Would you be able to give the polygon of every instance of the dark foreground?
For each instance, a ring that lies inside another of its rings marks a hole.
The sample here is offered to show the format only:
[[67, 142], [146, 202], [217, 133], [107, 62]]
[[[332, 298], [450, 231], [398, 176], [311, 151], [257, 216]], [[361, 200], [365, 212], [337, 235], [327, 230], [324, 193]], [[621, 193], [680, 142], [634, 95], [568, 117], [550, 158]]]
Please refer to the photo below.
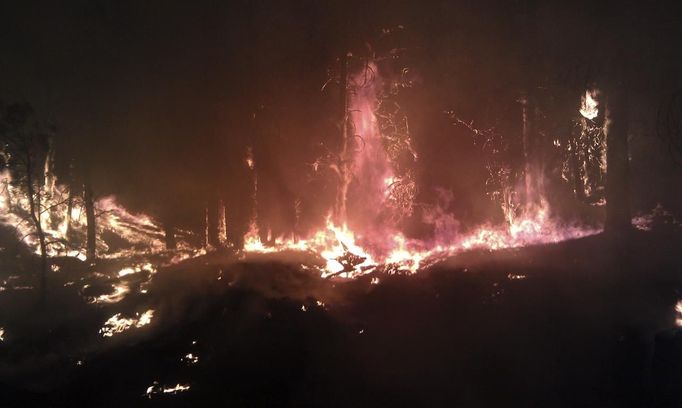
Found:
[[[682, 329], [677, 329], [675, 305], [682, 297], [682, 260], [678, 233], [637, 233], [627, 239], [613, 240], [600, 236], [562, 244], [493, 253], [472, 253], [452, 258], [414, 276], [371, 275], [351, 282], [323, 280], [300, 266], [305, 255], [261, 256], [239, 261], [234, 254], [213, 254], [158, 271], [145, 295], [134, 290], [118, 303], [99, 305], [85, 303], [81, 279], [70, 285], [85, 267], [65, 259], [61, 270], [50, 275], [51, 289], [46, 310], [33, 307], [34, 292], [8, 287], [0, 295], [0, 325], [7, 331], [0, 345], [0, 406], [206, 406], [267, 407], [287, 406], [354, 407], [364, 406], [553, 407], [678, 407], [682, 405]], [[132, 316], [148, 309], [156, 310], [150, 324], [105, 338], [97, 332], [104, 322], [117, 312]], [[174, 393], [160, 390], [180, 383], [191, 389]], [[105, 272], [87, 282], [116, 277]], [[116, 270], [115, 265], [101, 265], [101, 271]]]

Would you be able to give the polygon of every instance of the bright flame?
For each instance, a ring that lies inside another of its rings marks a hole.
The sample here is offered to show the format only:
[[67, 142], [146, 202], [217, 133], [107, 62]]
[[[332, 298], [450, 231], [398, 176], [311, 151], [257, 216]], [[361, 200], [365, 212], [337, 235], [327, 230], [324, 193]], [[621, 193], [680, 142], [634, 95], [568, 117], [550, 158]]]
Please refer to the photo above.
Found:
[[599, 111], [598, 107], [598, 103], [596, 99], [596, 92], [587, 90], [581, 100], [581, 106], [579, 110], [580, 114], [587, 119], [591, 120], [595, 119], [598, 115]]
[[122, 300], [130, 291], [130, 289], [127, 284], [123, 283], [112, 285], [113, 290], [110, 294], [105, 294], [92, 298], [89, 303], [100, 304], [104, 303], [107, 304], [116, 303]]
[[176, 384], [175, 386], [171, 387], [167, 387], [163, 389], [163, 393], [171, 393], [175, 394], [176, 393], [186, 391], [190, 389], [190, 385], [186, 385]]
[[116, 334], [129, 330], [131, 328], [139, 328], [150, 324], [154, 314], [154, 309], [149, 309], [141, 315], [137, 314], [135, 318], [123, 318], [120, 312], [111, 317], [105, 322], [103, 327], [98, 332], [104, 337], [111, 337]]
[[682, 300], [680, 301], [678, 301], [675, 307], [676, 315], [676, 324], [677, 326], [682, 327]]
[[193, 354], [194, 353], [189, 353], [185, 355], [181, 360], [189, 364], [197, 364], [199, 360], [199, 358], [198, 356]]
[[158, 394], [176, 394], [182, 392], [188, 391], [190, 389], [190, 385], [177, 383], [176, 385], [172, 386], [161, 386], [155, 381], [152, 385], [147, 388], [145, 394], [147, 397], [151, 399], [153, 395]]

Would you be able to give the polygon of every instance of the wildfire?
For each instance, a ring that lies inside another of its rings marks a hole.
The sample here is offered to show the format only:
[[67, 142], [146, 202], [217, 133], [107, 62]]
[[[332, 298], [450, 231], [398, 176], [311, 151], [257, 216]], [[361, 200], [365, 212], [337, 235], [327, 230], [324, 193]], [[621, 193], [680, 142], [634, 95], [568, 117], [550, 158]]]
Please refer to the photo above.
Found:
[[[469, 230], [461, 230], [454, 217], [444, 209], [439, 209], [423, 220], [435, 226], [435, 236], [427, 240], [408, 239], [400, 230], [400, 220], [412, 213], [416, 188], [412, 168], [396, 165], [397, 157], [418, 157], [412, 148], [406, 119], [383, 110], [383, 87], [392, 81], [382, 81], [380, 68], [375, 61], [369, 61], [349, 76], [347, 94], [349, 129], [344, 135], [346, 147], [341, 163], [328, 163], [321, 159], [315, 161], [315, 173], [320, 173], [323, 165], [335, 170], [344, 189], [323, 227], [305, 237], [274, 237], [267, 230], [267, 239], [263, 242], [254, 218], [244, 238], [244, 252], [249, 253], [268, 253], [282, 251], [302, 251], [314, 253], [324, 259], [323, 277], [353, 278], [379, 269], [391, 273], [414, 273], [438, 259], [472, 249], [494, 250], [561, 241], [581, 237], [599, 232], [597, 228], [566, 225], [552, 218], [550, 209], [541, 191], [533, 191], [533, 196], [540, 198], [528, 203], [518, 203], [511, 184], [503, 186], [505, 199], [501, 205], [507, 222], [501, 225], [485, 225]], [[109, 231], [129, 243], [128, 249], [114, 250], [101, 238], [96, 241], [98, 257], [113, 259], [163, 254], [165, 258], [159, 264], [172, 264], [207, 253], [210, 247], [195, 248], [181, 237], [192, 233], [179, 231], [178, 250], [166, 251], [164, 229], [158, 221], [145, 214], [134, 214], [119, 204], [112, 195], [95, 201], [97, 236]], [[76, 231], [84, 237], [87, 226], [83, 199], [71, 196], [67, 187], [57, 184], [52, 179], [41, 188], [38, 206], [43, 209], [39, 221], [49, 243], [47, 256], [70, 256], [85, 260], [84, 248], [70, 244], [69, 231]], [[35, 253], [41, 253], [33, 226], [20, 215], [27, 211], [27, 198], [13, 185], [10, 173], [6, 170], [0, 173], [5, 188], [0, 195], [0, 222], [14, 226], [18, 234]], [[150, 262], [141, 262], [119, 269], [117, 276], [119, 281], [111, 286], [111, 293], [91, 298], [89, 303], [106, 304], [120, 302], [130, 291], [129, 276], [146, 271], [152, 276], [157, 270]], [[115, 314], [105, 325], [101, 334], [107, 337], [129, 328], [147, 324], [154, 312], [149, 311], [137, 319], [127, 319]], [[588, 90], [582, 98], [580, 113], [586, 119], [595, 119], [599, 112], [597, 92]], [[220, 243], [226, 243], [226, 222], [229, 214], [220, 212]], [[244, 158], [245, 164], [254, 171], [257, 163], [250, 147]], [[148, 281], [140, 284], [140, 291], [146, 294]]]
[[[497, 250], [535, 244], [551, 243], [598, 233], [600, 229], [565, 225], [552, 218], [549, 206], [541, 191], [533, 191], [534, 202], [520, 203], [514, 199], [514, 189], [509, 186], [504, 187], [509, 199], [504, 201], [502, 207], [507, 223], [502, 225], [484, 225], [469, 231], [459, 231], [459, 225], [448, 212], [439, 208], [429, 215], [429, 222], [436, 226], [436, 236], [430, 241], [409, 239], [402, 234], [396, 223], [404, 213], [409, 214], [413, 206], [414, 190], [407, 176], [396, 174], [388, 149], [399, 150], [411, 146], [409, 137], [397, 142], [389, 138], [387, 148], [377, 116], [382, 83], [377, 65], [372, 61], [349, 78], [348, 112], [353, 124], [352, 128], [357, 136], [347, 140], [351, 154], [347, 161], [352, 163], [347, 172], [338, 172], [345, 180], [344, 185], [353, 185], [355, 192], [360, 192], [360, 197], [350, 197], [351, 190], [338, 196], [341, 201], [335, 204], [341, 213], [328, 216], [325, 226], [304, 239], [268, 238], [269, 245], [261, 241], [256, 221], [254, 219], [245, 238], [245, 252], [263, 253], [290, 250], [309, 251], [320, 255], [326, 262], [322, 277], [340, 276], [348, 279], [380, 269], [389, 272], [414, 273], [435, 260], [471, 249]], [[583, 98], [582, 114], [590, 118], [596, 117], [598, 112], [596, 93], [588, 91]], [[355, 218], [347, 219], [346, 210], [353, 212]], [[406, 188], [400, 189], [404, 177], [407, 181]], [[383, 116], [381, 120], [391, 119]]]

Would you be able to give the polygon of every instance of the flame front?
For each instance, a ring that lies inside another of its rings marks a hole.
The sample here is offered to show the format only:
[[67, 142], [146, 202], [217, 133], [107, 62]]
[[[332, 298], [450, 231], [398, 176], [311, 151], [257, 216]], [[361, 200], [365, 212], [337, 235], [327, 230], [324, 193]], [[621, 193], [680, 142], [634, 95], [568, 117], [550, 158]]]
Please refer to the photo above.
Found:
[[[502, 209], [507, 223], [500, 225], [488, 224], [462, 231], [452, 215], [440, 208], [425, 216], [425, 221], [436, 226], [434, 236], [428, 239], [407, 238], [401, 231], [400, 222], [414, 207], [415, 185], [412, 173], [395, 166], [396, 157], [402, 154], [416, 159], [405, 121], [402, 137], [396, 137], [381, 133], [388, 127], [379, 125], [387, 116], [377, 114], [381, 109], [382, 80], [379, 66], [373, 61], [369, 61], [349, 76], [347, 120], [350, 128], [344, 136], [348, 145], [348, 172], [339, 172], [348, 191], [339, 195], [343, 201], [334, 205], [344, 210], [339, 214], [330, 214], [321, 228], [303, 237], [268, 237], [267, 244], [261, 241], [257, 221], [253, 219], [244, 239], [244, 250], [248, 253], [265, 253], [289, 250], [312, 252], [324, 259], [323, 277], [336, 276], [351, 278], [382, 268], [390, 272], [416, 272], [437, 259], [471, 249], [494, 250], [561, 241], [598, 233], [598, 228], [566, 224], [554, 219], [542, 191], [528, 191], [528, 179], [541, 176], [532, 174], [528, 166], [526, 173], [526, 194], [535, 197], [527, 203], [519, 203], [510, 184], [503, 187]], [[111, 195], [95, 201], [98, 237], [107, 231], [119, 236], [129, 243], [128, 249], [112, 250], [102, 238], [96, 240], [97, 250], [101, 258], [118, 259], [164, 254], [168, 265], [205, 254], [212, 247], [194, 248], [186, 240], [180, 239], [176, 250], [170, 251], [165, 248], [164, 230], [159, 222], [144, 214], [132, 214]], [[84, 203], [76, 197], [68, 206], [64, 197], [70, 197], [68, 188], [58, 184], [47, 176], [40, 193], [40, 224], [50, 244], [47, 249], [47, 256], [68, 256], [86, 260], [83, 245], [73, 245], [68, 234], [70, 230], [85, 236], [86, 225]], [[0, 222], [15, 227], [18, 235], [35, 253], [40, 254], [39, 243], [32, 225], [22, 215], [28, 206], [26, 195], [13, 185], [9, 171], [0, 172], [4, 187], [0, 197]], [[145, 270], [153, 274], [157, 269], [150, 264], [137, 262], [118, 271], [119, 282], [111, 284], [110, 293], [89, 298], [90, 303], [103, 304], [120, 302], [131, 290], [125, 278]], [[599, 110], [596, 91], [586, 91], [579, 112], [585, 118], [591, 120], [597, 117]], [[220, 205], [220, 243], [226, 245], [228, 214], [224, 213], [224, 205]], [[112, 317], [110, 334], [117, 332], [116, 327], [129, 327], [139, 322]], [[259, 166], [252, 149], [248, 147], [243, 165], [254, 171]], [[316, 172], [323, 161], [318, 159], [314, 167]], [[146, 293], [146, 286], [142, 285], [141, 293]]]
[[[392, 206], [392, 191], [402, 180], [395, 172], [380, 131], [376, 114], [381, 84], [378, 65], [371, 61], [349, 78], [348, 112], [352, 125], [350, 171], [342, 174], [349, 178], [346, 182], [349, 186], [347, 194], [338, 195], [345, 201], [335, 205], [343, 209], [341, 217], [328, 216], [324, 227], [304, 239], [275, 239], [273, 245], [265, 245], [260, 239], [256, 220], [253, 220], [245, 237], [245, 252], [263, 253], [290, 250], [309, 251], [320, 255], [326, 263], [322, 276], [355, 277], [375, 270], [380, 267], [390, 272], [403, 272], [414, 273], [432, 261], [464, 251], [474, 249], [496, 250], [536, 244], [552, 243], [599, 233], [599, 228], [564, 224], [553, 218], [548, 204], [541, 191], [527, 191], [527, 195], [534, 197], [533, 202], [519, 203], [513, 197], [513, 189], [506, 185], [505, 190], [510, 197], [501, 204], [507, 224], [499, 225], [484, 225], [469, 231], [460, 231], [450, 214], [440, 208], [429, 216], [432, 224], [439, 225], [432, 240], [408, 239], [393, 221], [400, 218], [394, 212], [399, 208], [412, 208], [413, 195], [406, 194], [402, 199], [410, 202]], [[588, 90], [582, 99], [581, 114], [591, 119], [597, 116], [598, 106], [594, 94]], [[543, 186], [543, 183], [529, 183], [528, 180], [538, 176], [527, 169], [526, 184]], [[416, 157], [408, 137], [402, 144]], [[253, 160], [249, 151], [246, 161], [252, 169]]]

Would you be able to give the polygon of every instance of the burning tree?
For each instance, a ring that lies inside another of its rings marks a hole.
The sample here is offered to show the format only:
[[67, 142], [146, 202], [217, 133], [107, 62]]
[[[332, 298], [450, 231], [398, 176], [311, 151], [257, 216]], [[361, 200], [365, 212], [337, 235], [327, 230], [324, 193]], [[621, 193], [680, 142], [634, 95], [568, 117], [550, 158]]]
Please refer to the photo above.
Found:
[[31, 221], [34, 231], [31, 235], [36, 236], [39, 244], [41, 276], [40, 280], [41, 292], [41, 298], [45, 300], [46, 288], [46, 278], [48, 270], [48, 243], [43, 227], [41, 215], [49, 209], [42, 202], [42, 194], [45, 180], [42, 176], [49, 156], [49, 140], [54, 129], [43, 125], [34, 118], [34, 109], [28, 104], [13, 104], [3, 107], [0, 119], [0, 135], [5, 161], [4, 165], [9, 169], [11, 177], [11, 184], [24, 194], [27, 201], [27, 208], [22, 207], [20, 199], [17, 204], [18, 210], [26, 213], [24, 219], [20, 222]]
[[[400, 104], [401, 91], [412, 86], [411, 73], [402, 56], [405, 50], [396, 46], [391, 34], [402, 30], [402, 25], [394, 29], [383, 29], [375, 47], [368, 45], [364, 52], [356, 54], [348, 52], [338, 60], [338, 72], [330, 71], [331, 76], [327, 83], [334, 81], [338, 84], [339, 132], [340, 136], [338, 147], [329, 151], [330, 167], [338, 176], [338, 185], [334, 213], [335, 222], [342, 224], [347, 222], [349, 199], [358, 199], [357, 193], [353, 198], [353, 189], [358, 190], [352, 183], [364, 184], [372, 190], [377, 188], [382, 191], [382, 204], [387, 210], [385, 216], [394, 226], [412, 214], [416, 189], [414, 170], [417, 155], [412, 145], [407, 116]], [[375, 178], [380, 178], [378, 185], [371, 186]], [[370, 190], [360, 188], [364, 195]], [[366, 164], [372, 160], [372, 167]]]

